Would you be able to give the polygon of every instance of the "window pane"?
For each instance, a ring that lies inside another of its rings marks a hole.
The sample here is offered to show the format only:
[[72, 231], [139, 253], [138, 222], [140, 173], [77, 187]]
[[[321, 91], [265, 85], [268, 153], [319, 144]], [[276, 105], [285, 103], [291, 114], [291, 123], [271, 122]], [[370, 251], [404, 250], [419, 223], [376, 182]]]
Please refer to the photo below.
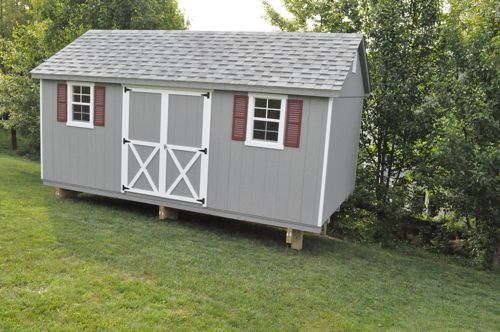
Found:
[[[81, 121], [82, 116], [79, 108], [79, 105], [74, 105], [73, 108], [73, 120], [77, 121]], [[74, 107], [77, 106], [76, 108]]]
[[90, 103], [90, 96], [84, 95], [82, 97], [82, 102], [86, 103]]
[[73, 102], [81, 102], [81, 95], [77, 94], [73, 94]]
[[73, 93], [78, 94], [82, 93], [81, 92], [81, 86], [73, 86]]
[[83, 113], [82, 116], [82, 121], [84, 121], [89, 122], [90, 120], [90, 115], [87, 113]]
[[90, 114], [90, 107], [87, 105], [83, 105], [82, 108], [82, 113]]
[[255, 130], [254, 131], [254, 139], [265, 139], [265, 131]]
[[83, 94], [87, 94], [90, 95], [90, 87], [86, 86], [83, 86], [82, 88], [82, 92]]
[[266, 140], [273, 141], [277, 141], [278, 139], [278, 133], [276, 132], [266, 132]]
[[278, 131], [279, 129], [279, 123], [275, 122], [267, 122], [267, 130], [272, 131]]
[[255, 100], [255, 107], [259, 107], [266, 108], [267, 106], [267, 99], [257, 98]]
[[269, 106], [267, 107], [271, 108], [280, 109], [281, 107], [281, 100], [269, 99]]
[[266, 128], [266, 122], [264, 121], [254, 121], [254, 129], [265, 130]]
[[266, 110], [264, 109], [260, 109], [256, 108], [255, 111], [255, 117], [267, 118], [266, 117]]
[[273, 119], [279, 119], [280, 117], [280, 111], [272, 110], [268, 110], [268, 118]]

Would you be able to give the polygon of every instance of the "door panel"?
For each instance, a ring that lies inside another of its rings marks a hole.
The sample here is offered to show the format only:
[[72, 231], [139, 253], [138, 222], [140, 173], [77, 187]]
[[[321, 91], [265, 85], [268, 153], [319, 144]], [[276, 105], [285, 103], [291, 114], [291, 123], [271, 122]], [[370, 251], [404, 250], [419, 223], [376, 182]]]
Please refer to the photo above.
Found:
[[129, 139], [130, 139], [160, 143], [160, 132], [161, 128], [160, 124], [161, 118], [161, 93], [155, 93], [135, 92], [131, 91], [130, 94], [129, 119]]
[[201, 96], [169, 94], [168, 115], [167, 142], [167, 163], [165, 179], [166, 179], [166, 191], [167, 197], [195, 202], [201, 197], [200, 184], [201, 161], [204, 156], [202, 144], [203, 127], [204, 97]]
[[141, 88], [124, 88], [123, 121], [122, 176], [123, 192], [128, 191], [200, 204], [206, 206], [207, 179], [208, 173], [208, 151], [210, 120], [210, 94], [205, 92], [157, 90], [152, 90]]
[[161, 101], [162, 97], [161, 93], [155, 93], [137, 92], [129, 91], [128, 126], [128, 142], [126, 145], [126, 156], [121, 158], [126, 158], [127, 172], [126, 180], [123, 186], [128, 190], [133, 192], [153, 194], [159, 194], [159, 181], [161, 137], [161, 118], [162, 112]]
[[168, 112], [168, 132], [167, 140], [168, 144], [175, 145], [197, 147], [201, 147], [202, 143], [203, 117], [204, 97], [199, 96], [181, 95], [171, 94], [169, 95]]

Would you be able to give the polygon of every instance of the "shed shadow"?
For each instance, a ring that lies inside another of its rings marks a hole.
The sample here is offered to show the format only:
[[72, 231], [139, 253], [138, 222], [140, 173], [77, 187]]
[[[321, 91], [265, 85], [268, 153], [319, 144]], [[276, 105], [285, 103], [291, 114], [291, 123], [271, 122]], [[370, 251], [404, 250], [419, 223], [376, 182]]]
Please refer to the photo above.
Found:
[[[174, 223], [181, 227], [192, 228], [199, 231], [208, 232], [224, 236], [230, 236], [253, 241], [265, 246], [272, 247], [281, 247], [286, 248], [285, 238], [286, 234], [286, 230], [282, 228], [239, 220], [180, 210], [178, 220], [170, 220], [162, 221], [158, 220], [158, 206], [144, 203], [89, 194], [81, 193], [74, 200], [115, 210], [133, 213], [150, 219], [154, 222], [158, 222], [168, 224]], [[314, 235], [307, 234], [304, 239], [304, 247], [303, 252], [319, 253], [325, 250], [324, 245], [333, 241], [328, 239]], [[314, 246], [309, 244], [307, 240], [317, 242]]]

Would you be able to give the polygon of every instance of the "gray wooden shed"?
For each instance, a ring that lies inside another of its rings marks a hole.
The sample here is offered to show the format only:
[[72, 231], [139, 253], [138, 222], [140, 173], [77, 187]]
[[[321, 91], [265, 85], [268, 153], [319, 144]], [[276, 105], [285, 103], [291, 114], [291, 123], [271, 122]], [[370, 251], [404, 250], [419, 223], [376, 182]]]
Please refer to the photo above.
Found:
[[363, 36], [355, 34], [266, 32], [144, 31], [106, 30], [90, 30], [33, 70], [32, 77], [40, 80], [41, 128], [41, 176], [44, 184], [58, 188], [60, 194], [76, 191], [159, 205], [161, 214], [184, 210], [288, 228], [287, 239], [296, 248], [301, 248], [303, 231], [319, 233], [332, 214], [351, 193], [354, 186], [363, 98], [369, 93], [368, 73]]

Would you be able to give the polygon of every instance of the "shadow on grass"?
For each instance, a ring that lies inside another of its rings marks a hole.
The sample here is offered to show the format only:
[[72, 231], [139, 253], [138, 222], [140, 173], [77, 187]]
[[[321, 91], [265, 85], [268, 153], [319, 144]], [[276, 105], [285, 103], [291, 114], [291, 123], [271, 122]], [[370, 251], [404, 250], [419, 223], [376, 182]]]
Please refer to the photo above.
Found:
[[[258, 242], [262, 245], [268, 245], [274, 247], [278, 245], [285, 247], [285, 230], [281, 228], [264, 225], [203, 214], [179, 210], [179, 217], [177, 221], [169, 220], [160, 222], [165, 224], [174, 223], [182, 227], [204, 232], [211, 232], [215, 234], [226, 236], [231, 236]], [[119, 211], [125, 211], [137, 214], [145, 218], [151, 218], [152, 221], [158, 221], [158, 206], [125, 200], [87, 194], [81, 194], [74, 200]], [[317, 237], [313, 240], [327, 240]]]

